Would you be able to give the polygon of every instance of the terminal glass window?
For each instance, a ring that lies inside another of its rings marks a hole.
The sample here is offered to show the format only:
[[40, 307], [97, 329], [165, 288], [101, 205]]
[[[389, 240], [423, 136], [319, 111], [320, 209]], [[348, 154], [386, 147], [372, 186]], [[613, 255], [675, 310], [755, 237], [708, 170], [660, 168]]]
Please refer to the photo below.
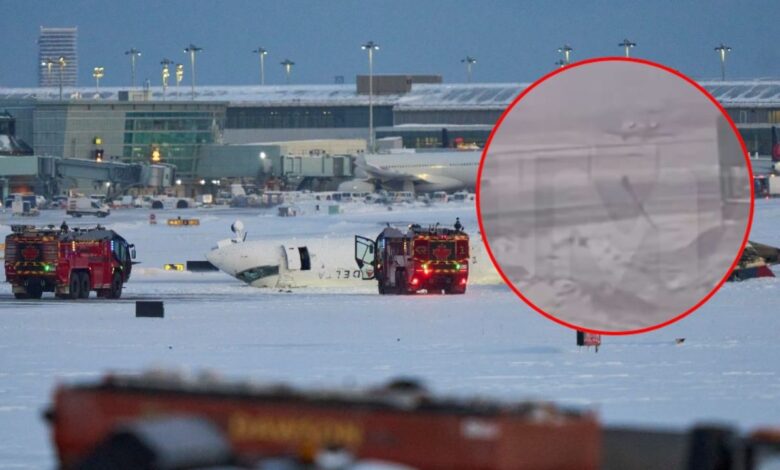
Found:
[[[367, 106], [303, 106], [299, 107], [237, 107], [227, 108], [226, 127], [232, 129], [290, 128], [355, 128], [368, 127], [369, 111]], [[392, 106], [374, 106], [374, 120], [375, 126], [391, 126], [393, 122]]]
[[175, 165], [178, 173], [185, 176], [192, 176], [195, 171], [195, 162], [200, 145], [214, 143], [221, 128], [221, 122], [216, 112], [206, 111], [193, 111], [173, 112], [152, 111], [148, 112], [129, 112], [126, 117], [123, 153], [123, 160], [130, 162], [149, 161], [153, 147], [160, 151], [162, 162]]

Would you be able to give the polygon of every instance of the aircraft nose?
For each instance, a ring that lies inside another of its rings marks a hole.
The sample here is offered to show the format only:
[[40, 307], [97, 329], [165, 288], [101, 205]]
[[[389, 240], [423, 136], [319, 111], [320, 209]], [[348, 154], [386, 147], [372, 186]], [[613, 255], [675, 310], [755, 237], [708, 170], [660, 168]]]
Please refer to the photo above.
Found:
[[224, 261], [224, 257], [220, 249], [217, 248], [212, 250], [206, 254], [206, 259], [212, 264], [219, 269], [223, 271], [227, 272], [225, 268]]

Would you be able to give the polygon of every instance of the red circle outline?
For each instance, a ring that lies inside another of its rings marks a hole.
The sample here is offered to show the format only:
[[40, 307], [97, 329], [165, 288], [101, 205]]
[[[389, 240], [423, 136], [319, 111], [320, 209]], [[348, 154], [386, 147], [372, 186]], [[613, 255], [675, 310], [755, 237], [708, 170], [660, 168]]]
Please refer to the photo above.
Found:
[[[477, 219], [483, 242], [490, 259], [505, 284], [526, 304], [538, 313], [559, 324], [575, 330], [604, 335], [627, 335], [644, 333], [659, 329], [681, 320], [702, 306], [722, 287], [737, 265], [748, 241], [753, 222], [755, 199], [752, 168], [744, 141], [733, 121], [720, 103], [699, 84], [679, 71], [658, 63], [643, 59], [620, 57], [599, 57], [580, 61], [555, 70], [543, 76], [524, 89], [503, 112], [491, 131], [482, 153], [477, 173], [476, 192]], [[682, 313], [660, 324], [633, 330], [617, 331], [605, 331], [586, 328], [569, 323], [545, 312], [524, 296], [508, 278], [498, 264], [488, 242], [488, 237], [483, 224], [480, 201], [481, 197], [481, 182], [485, 159], [495, 134], [505, 119], [522, 98], [539, 85], [549, 79], [572, 68], [600, 62], [618, 62], [616, 61], [637, 63], [657, 68], [677, 76], [693, 86], [715, 105], [726, 119], [740, 144], [747, 168], [750, 182], [750, 204], [748, 221], [740, 249], [730, 267], [724, 276], [714, 288], [695, 305]]]

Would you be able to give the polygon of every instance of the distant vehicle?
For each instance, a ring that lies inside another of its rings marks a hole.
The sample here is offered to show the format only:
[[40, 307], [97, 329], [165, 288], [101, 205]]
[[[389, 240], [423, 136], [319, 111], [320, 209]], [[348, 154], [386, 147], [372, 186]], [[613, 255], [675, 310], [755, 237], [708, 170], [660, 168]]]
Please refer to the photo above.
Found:
[[404, 231], [394, 227], [386, 227], [375, 240], [361, 236], [355, 236], [355, 259], [364, 280], [377, 279], [379, 294], [412, 294], [422, 290], [430, 292], [443, 291], [449, 294], [465, 294], [469, 272], [469, 235], [462, 231], [434, 226], [424, 228], [419, 225], [411, 225]]
[[21, 200], [28, 203], [31, 208], [38, 208], [39, 197], [33, 194], [27, 193], [12, 193], [4, 200], [5, 208], [10, 209], [12, 208], [12, 203], [16, 200]]
[[202, 194], [197, 196], [195, 200], [196, 204], [202, 206], [212, 206], [214, 203], [214, 196], [211, 194]]
[[450, 198], [451, 201], [456, 202], [463, 202], [470, 201], [474, 200], [474, 196], [473, 193], [470, 193], [466, 191], [459, 191], [454, 193], [453, 193], [451, 197]]
[[67, 206], [68, 197], [66, 196], [53, 196], [50, 205], [51, 208], [65, 209]]
[[92, 290], [97, 291], [99, 297], [120, 298], [123, 285], [129, 280], [135, 248], [117, 233], [99, 226], [93, 229], [67, 231], [53, 227], [41, 228], [25, 225], [14, 225], [5, 242], [5, 273], [7, 282], [11, 284], [14, 295], [17, 299], [32, 298], [41, 298], [43, 292], [54, 292], [57, 298], [87, 298]]
[[72, 197], [68, 199], [66, 214], [75, 217], [81, 217], [85, 215], [91, 215], [99, 217], [107, 217], [110, 213], [110, 209], [108, 205], [86, 197]]
[[449, 198], [447, 193], [443, 191], [437, 191], [432, 194], [431, 198], [433, 202], [440, 203], [445, 203], [447, 202]]
[[152, 199], [151, 204], [151, 209], [179, 209], [194, 208], [196, 205], [194, 199], [182, 197], [162, 196], [158, 196]]
[[216, 196], [214, 203], [218, 205], [226, 205], [230, 203], [234, 196], [231, 192], [227, 191], [219, 191]]
[[39, 209], [38, 211], [36, 196], [32, 195], [18, 195], [18, 194], [8, 198], [7, 203], [10, 199], [10, 206], [13, 216], [35, 216], [39, 215]]
[[332, 199], [333, 201], [344, 202], [351, 202], [353, 198], [352, 197], [352, 193], [348, 192], [337, 192], [333, 194], [332, 195]]
[[138, 196], [133, 199], [133, 207], [140, 208], [151, 208], [152, 202], [152, 196], [145, 195], [143, 196]]
[[415, 201], [415, 196], [413, 192], [409, 191], [397, 191], [388, 193], [388, 195], [394, 203], [409, 203]]
[[387, 204], [392, 202], [387, 193], [381, 192], [375, 192], [373, 193], [369, 193], [364, 199], [365, 203], [383, 204]]

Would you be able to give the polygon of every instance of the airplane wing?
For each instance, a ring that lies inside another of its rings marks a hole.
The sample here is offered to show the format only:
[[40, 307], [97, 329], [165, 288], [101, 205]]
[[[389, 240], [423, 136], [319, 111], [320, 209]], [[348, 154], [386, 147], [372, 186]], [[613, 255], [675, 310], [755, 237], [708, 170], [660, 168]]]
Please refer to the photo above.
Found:
[[775, 247], [750, 241], [743, 252], [742, 259], [760, 257], [766, 264], [771, 265], [780, 264], [780, 249]]

